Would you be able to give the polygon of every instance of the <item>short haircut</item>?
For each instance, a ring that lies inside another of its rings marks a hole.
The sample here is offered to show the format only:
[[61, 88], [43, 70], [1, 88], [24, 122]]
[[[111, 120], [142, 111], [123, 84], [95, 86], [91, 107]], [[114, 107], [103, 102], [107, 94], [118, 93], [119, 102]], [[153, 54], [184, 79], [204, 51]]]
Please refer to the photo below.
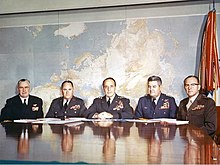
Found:
[[157, 81], [159, 85], [162, 85], [162, 79], [158, 76], [152, 76], [148, 78], [148, 82], [153, 81]]
[[61, 85], [61, 89], [62, 89], [65, 83], [70, 83], [73, 88], [74, 86], [72, 82], [73, 81], [68, 80], [64, 80], [66, 81], [63, 81]]
[[193, 75], [191, 75], [187, 76], [184, 80], [184, 85], [186, 81], [188, 78], [195, 78], [196, 79], [198, 84], [199, 84], [199, 78], [197, 76]]
[[20, 83], [23, 82], [28, 82], [28, 83], [30, 87], [30, 81], [27, 79], [23, 79], [25, 78], [21, 79], [17, 82], [17, 87], [19, 87]]
[[102, 85], [104, 88], [104, 84], [106, 80], [112, 80], [113, 81], [115, 86], [116, 86], [116, 81], [111, 77], [107, 77], [109, 78], [104, 79]]

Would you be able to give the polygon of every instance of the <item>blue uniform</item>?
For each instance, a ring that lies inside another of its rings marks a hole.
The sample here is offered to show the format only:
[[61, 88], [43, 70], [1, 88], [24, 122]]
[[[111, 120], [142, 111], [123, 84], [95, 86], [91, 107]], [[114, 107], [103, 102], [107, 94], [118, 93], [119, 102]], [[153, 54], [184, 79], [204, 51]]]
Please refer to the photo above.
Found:
[[155, 109], [153, 108], [152, 99], [150, 95], [148, 95], [144, 96], [139, 99], [138, 104], [135, 110], [135, 118], [144, 118], [148, 119], [159, 118], [176, 118], [177, 110], [177, 106], [174, 98], [161, 93], [161, 94], [158, 101], [156, 106]]

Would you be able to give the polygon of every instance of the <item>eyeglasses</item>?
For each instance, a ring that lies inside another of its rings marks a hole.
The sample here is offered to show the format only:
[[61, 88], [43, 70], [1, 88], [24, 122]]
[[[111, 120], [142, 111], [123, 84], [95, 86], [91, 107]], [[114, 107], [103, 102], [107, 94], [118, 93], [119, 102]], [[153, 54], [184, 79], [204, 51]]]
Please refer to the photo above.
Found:
[[185, 87], [194, 87], [200, 84], [194, 83], [190, 84], [184, 84]]

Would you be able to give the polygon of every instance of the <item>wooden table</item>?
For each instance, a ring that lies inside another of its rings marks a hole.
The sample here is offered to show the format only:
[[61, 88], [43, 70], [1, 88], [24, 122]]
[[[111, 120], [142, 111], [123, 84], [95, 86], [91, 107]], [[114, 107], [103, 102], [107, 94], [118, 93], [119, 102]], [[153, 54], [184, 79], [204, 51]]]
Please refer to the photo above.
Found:
[[31, 124], [4, 123], [0, 128], [0, 159], [1, 163], [28, 162], [30, 163], [61, 163], [65, 162], [78, 163], [111, 163], [134, 164], [147, 164], [149, 163], [164, 164], [195, 163], [202, 164], [210, 163], [219, 164], [220, 160], [218, 154], [218, 149], [212, 139], [198, 128], [191, 125], [182, 125], [178, 126], [174, 125], [162, 125], [159, 123], [144, 124], [146, 123], [124, 122], [115, 122], [110, 121], [106, 122], [84, 122], [70, 123], [66, 125]]

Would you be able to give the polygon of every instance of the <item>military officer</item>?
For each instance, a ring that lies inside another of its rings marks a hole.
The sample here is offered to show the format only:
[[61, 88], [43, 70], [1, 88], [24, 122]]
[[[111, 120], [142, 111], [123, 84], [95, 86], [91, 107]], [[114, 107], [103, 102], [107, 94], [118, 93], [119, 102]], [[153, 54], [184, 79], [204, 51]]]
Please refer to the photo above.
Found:
[[58, 98], [54, 99], [51, 104], [49, 110], [46, 115], [45, 117], [48, 118], [59, 118], [64, 119], [72, 117], [83, 117], [83, 114], [86, 109], [84, 102], [81, 98], [76, 97], [73, 95], [74, 91], [74, 87], [72, 81], [67, 80], [63, 82], [61, 86], [61, 91], [63, 96]]
[[133, 118], [133, 110], [131, 106], [130, 105], [130, 100], [121, 96], [119, 96], [115, 93], [116, 89], [116, 82], [113, 78], [109, 77], [104, 80], [102, 85], [104, 90], [105, 96], [97, 98], [95, 98], [92, 104], [85, 113], [85, 116], [88, 118], [95, 118], [104, 119], [111, 118], [116, 119]]
[[42, 118], [43, 116], [43, 112], [42, 108], [43, 102], [41, 98], [31, 95], [30, 94], [30, 81], [27, 79], [20, 79], [17, 84], [17, 88], [18, 94], [15, 96], [6, 100], [6, 104], [5, 105], [2, 109], [1, 112], [0, 121], [6, 122], [9, 121], [21, 119], [33, 119]]
[[188, 97], [180, 101], [177, 117], [178, 120], [188, 120], [190, 124], [192, 124], [202, 129], [211, 136], [213, 137], [215, 132], [217, 128], [217, 119], [216, 106], [214, 100], [205, 96], [199, 92], [201, 87], [199, 83], [199, 80], [197, 76], [191, 75], [184, 79], [184, 86], [186, 93]]
[[138, 104], [135, 110], [135, 118], [145, 118], [149, 119], [160, 118], [176, 118], [177, 108], [177, 106], [174, 98], [166, 95], [167, 94], [162, 93], [161, 90], [162, 81], [160, 77], [158, 76], [152, 76], [148, 78], [147, 86], [148, 94], [147, 94], [139, 99]]

